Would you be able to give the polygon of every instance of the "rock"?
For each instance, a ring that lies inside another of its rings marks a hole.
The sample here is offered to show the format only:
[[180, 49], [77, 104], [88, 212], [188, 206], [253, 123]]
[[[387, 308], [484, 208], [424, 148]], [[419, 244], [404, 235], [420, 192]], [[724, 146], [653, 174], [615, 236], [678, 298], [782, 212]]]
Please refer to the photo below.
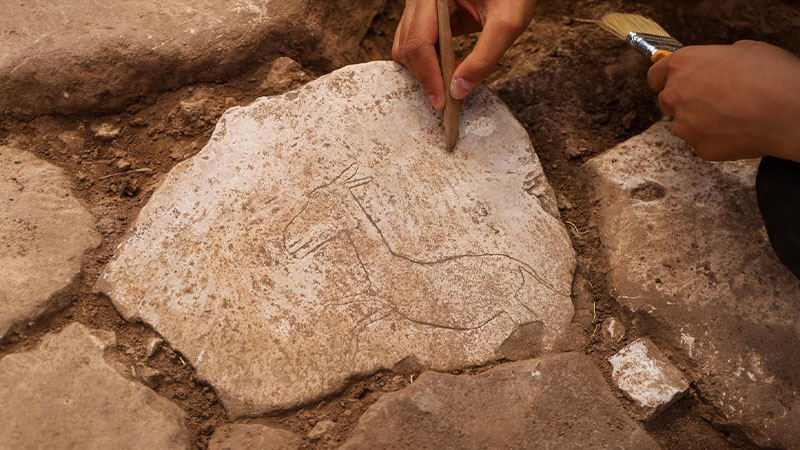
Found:
[[669, 360], [663, 352], [659, 349], [648, 338], [640, 338], [623, 348], [609, 359], [612, 366], [612, 378], [620, 389], [633, 399], [641, 414], [643, 419], [649, 420], [654, 418], [675, 402], [684, 396], [689, 387], [688, 383], [681, 372]]
[[136, 117], [129, 122], [131, 126], [139, 128], [146, 127], [150, 124], [144, 119], [140, 117]]
[[336, 423], [330, 420], [322, 420], [314, 425], [314, 427], [309, 431], [307, 436], [310, 440], [315, 441], [320, 439], [324, 436], [332, 431], [336, 427]]
[[58, 333], [45, 336], [38, 348], [26, 352], [9, 354], [0, 360], [0, 396], [3, 400], [3, 406], [0, 410], [0, 433], [3, 437], [2, 447], [10, 449], [25, 448], [79, 448], [92, 449], [111, 448], [140, 449], [190, 449], [189, 434], [184, 425], [188, 418], [180, 408], [141, 384], [129, 381], [119, 374], [103, 357], [104, 350], [115, 345], [114, 333], [88, 329], [79, 324], [71, 324]]
[[800, 283], [779, 261], [768, 243], [754, 193], [755, 162], [707, 163], [696, 157], [689, 148], [672, 134], [669, 122], [661, 122], [642, 134], [586, 162], [597, 175], [596, 190], [601, 207], [600, 235], [609, 261], [610, 286], [621, 304], [648, 324], [649, 331], [693, 361], [691, 377], [704, 400], [716, 406], [715, 422], [739, 428], [760, 446], [792, 448], [800, 441], [800, 380], [800, 328], [796, 319], [800, 316]]
[[592, 283], [580, 269], [575, 275], [573, 282], [572, 293], [573, 303], [577, 310], [583, 309], [588, 311], [591, 315], [592, 320], [595, 318], [596, 308], [594, 295], [592, 293]]
[[64, 150], [67, 154], [74, 155], [80, 154], [84, 150], [85, 146], [85, 140], [81, 136], [79, 132], [75, 131], [64, 131], [57, 136], [58, 141], [60, 141], [64, 146]]
[[300, 64], [290, 58], [284, 57], [279, 57], [273, 63], [267, 76], [260, 86], [261, 91], [266, 95], [270, 95], [282, 93], [308, 80], [308, 76], [304, 73]]
[[152, 368], [148, 366], [139, 366], [138, 369], [137, 376], [144, 382], [148, 384], [148, 386], [152, 386], [155, 384], [159, 384], [165, 377], [164, 373], [156, 369]]
[[544, 210], [539, 199], [523, 190], [527, 173], [542, 171], [525, 131], [496, 97], [483, 87], [465, 103], [460, 143], [454, 154], [444, 153], [441, 119], [411, 75], [395, 63], [377, 62], [344, 68], [292, 92], [227, 111], [206, 148], [171, 171], [142, 210], [130, 234], [97, 282], [125, 318], [145, 321], [192, 362], [199, 376], [212, 385], [233, 417], [296, 407], [340, 390], [348, 380], [413, 360], [433, 370], [451, 370], [490, 362], [506, 339], [524, 325], [539, 329], [529, 342], [514, 342], [538, 353], [549, 351], [572, 318], [573, 308], [569, 293], [576, 259], [562, 222]]
[[625, 328], [624, 324], [614, 317], [607, 317], [602, 324], [602, 330], [603, 336], [606, 342], [612, 344], [617, 344], [622, 341], [625, 335]]
[[0, 340], [15, 325], [35, 320], [38, 316], [61, 309], [69, 299], [59, 298], [56, 294], [71, 283], [79, 274], [85, 252], [99, 245], [101, 237], [94, 229], [95, 220], [89, 212], [71, 192], [71, 184], [61, 169], [30, 154], [10, 147], [0, 146], [0, 281]]
[[197, 120], [201, 118], [205, 115], [206, 109], [207, 99], [202, 99], [182, 101], [179, 104], [179, 109], [181, 113], [185, 118], [193, 120]]
[[119, 159], [116, 164], [116, 168], [121, 171], [127, 171], [131, 166], [130, 162], [126, 160], [122, 159]]
[[146, 358], [151, 358], [160, 348], [163, 343], [163, 339], [159, 337], [153, 337], [148, 341], [146, 349]]
[[161, 2], [104, 2], [87, 9], [84, 0], [62, 0], [57, 3], [45, 2], [13, 2], [5, 4], [0, 20], [0, 46], [3, 50], [0, 63], [0, 110], [36, 114], [88, 112], [104, 112], [123, 109], [128, 102], [148, 92], [167, 90], [198, 81], [216, 81], [239, 72], [256, 61], [288, 55], [307, 65], [328, 70], [354, 61], [359, 51], [359, 44], [366, 33], [374, 16], [383, 9], [386, 0], [361, 0], [356, 2], [341, 0], [321, 2], [309, 0], [254, 2], [239, 0], [176, 0], [166, 5]]
[[212, 435], [209, 442], [208, 450], [295, 450], [301, 448], [304, 442], [302, 438], [292, 432], [257, 424], [229, 424], [217, 428]]
[[625, 114], [622, 118], [621, 122], [624, 129], [628, 130], [632, 128], [637, 116], [635, 111], [629, 111], [629, 112]]
[[426, 372], [405, 389], [384, 395], [363, 414], [350, 439], [342, 446], [342, 450], [370, 449], [447, 448], [459, 449], [588, 448], [605, 448], [647, 450], [660, 448], [639, 425], [628, 416], [608, 387], [602, 375], [590, 358], [578, 353], [552, 354], [538, 359], [502, 365], [475, 376]]
[[95, 137], [103, 141], [111, 141], [118, 137], [121, 133], [121, 129], [117, 126], [109, 123], [101, 123], [90, 127], [93, 132]]

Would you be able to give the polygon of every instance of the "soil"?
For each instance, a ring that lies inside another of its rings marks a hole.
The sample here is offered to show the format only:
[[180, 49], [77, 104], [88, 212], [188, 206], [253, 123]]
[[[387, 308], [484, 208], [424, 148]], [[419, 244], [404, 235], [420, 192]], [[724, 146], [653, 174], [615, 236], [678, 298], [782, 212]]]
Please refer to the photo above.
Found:
[[[582, 161], [642, 131], [662, 116], [646, 83], [647, 61], [585, 20], [613, 11], [632, 11], [652, 16], [685, 44], [729, 43], [744, 38], [764, 40], [800, 53], [800, 7], [789, 2], [765, 0], [663, 1], [580, 0], [572, 2], [542, 2], [533, 24], [508, 53], [488, 82], [528, 131], [557, 196], [560, 212], [568, 225], [578, 258], [575, 294], [576, 326], [584, 332], [563, 347], [592, 355], [608, 375], [607, 357], [641, 333], [627, 314], [616, 303], [604, 277], [608, 261], [603, 257], [587, 174], [581, 168]], [[60, 294], [66, 309], [14, 332], [0, 346], [0, 357], [35, 347], [43, 335], [75, 321], [117, 333], [118, 347], [108, 355], [126, 367], [125, 376], [137, 378], [187, 411], [197, 448], [206, 448], [213, 429], [230, 421], [212, 388], [197, 380], [194, 369], [166, 343], [151, 357], [147, 357], [147, 343], [158, 335], [144, 325], [124, 321], [106, 297], [93, 292], [93, 284], [121, 238], [162, 178], [175, 164], [197, 153], [209, 138], [219, 115], [230, 106], [248, 104], [260, 96], [293, 89], [323, 73], [293, 71], [268, 77], [272, 64], [258, 61], [242, 74], [223, 83], [188, 85], [176, 90], [146, 96], [119, 113], [103, 116], [84, 115], [0, 118], [0, 143], [27, 149], [59, 166], [74, 179], [77, 194], [92, 210], [104, 239], [102, 245], [88, 255], [81, 278]], [[333, 448], [345, 440], [364, 410], [385, 392], [404, 388], [417, 374], [380, 373], [354, 382], [342, 392], [306, 408], [242, 420], [276, 426], [304, 434], [319, 420], [335, 420], [338, 426], [332, 434], [307, 448]], [[645, 427], [665, 449], [755, 448], [735, 429], [712, 425], [710, 408], [694, 392]], [[361, 46], [361, 60], [389, 59], [393, 33], [402, 12], [402, 2], [392, 0], [375, 22]], [[622, 319], [628, 329], [623, 343], [605, 345], [598, 325], [610, 314]], [[112, 140], [96, 138], [91, 128], [104, 122], [119, 128], [119, 135]], [[458, 38], [457, 49], [462, 57], [475, 42], [475, 37]], [[489, 369], [492, 364], [463, 371], [473, 373]], [[659, 336], [649, 336], [660, 345]]]

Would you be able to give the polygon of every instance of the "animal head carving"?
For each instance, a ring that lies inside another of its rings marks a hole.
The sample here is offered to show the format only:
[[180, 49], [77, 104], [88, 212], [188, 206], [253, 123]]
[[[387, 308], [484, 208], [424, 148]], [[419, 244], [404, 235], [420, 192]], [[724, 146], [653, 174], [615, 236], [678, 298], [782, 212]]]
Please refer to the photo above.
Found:
[[284, 246], [289, 253], [296, 258], [303, 258], [337, 236], [344, 231], [358, 226], [358, 218], [361, 214], [360, 206], [351, 192], [353, 188], [367, 184], [373, 180], [371, 176], [359, 176], [357, 164], [351, 164], [329, 183], [316, 188], [307, 195], [305, 204], [299, 213], [290, 221], [284, 232]]

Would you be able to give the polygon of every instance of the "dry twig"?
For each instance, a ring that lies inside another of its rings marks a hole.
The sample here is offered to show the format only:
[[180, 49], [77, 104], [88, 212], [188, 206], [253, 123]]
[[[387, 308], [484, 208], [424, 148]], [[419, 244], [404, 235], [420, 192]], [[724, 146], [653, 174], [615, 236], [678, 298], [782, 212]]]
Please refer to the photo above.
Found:
[[132, 173], [136, 173], [140, 172], [145, 173], [151, 173], [153, 169], [147, 168], [141, 168], [137, 169], [133, 169], [125, 171], [114, 173], [100, 177], [98, 180], [101, 180], [116, 176], [121, 175]]

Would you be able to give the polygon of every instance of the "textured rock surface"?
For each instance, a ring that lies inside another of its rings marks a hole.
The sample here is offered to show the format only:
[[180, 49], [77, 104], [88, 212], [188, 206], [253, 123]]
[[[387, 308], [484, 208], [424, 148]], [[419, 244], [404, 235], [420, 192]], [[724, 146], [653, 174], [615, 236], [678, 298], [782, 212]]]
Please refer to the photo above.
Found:
[[56, 304], [53, 295], [71, 283], [79, 273], [85, 251], [98, 245], [101, 237], [94, 230], [94, 219], [83, 205], [71, 194], [69, 181], [59, 168], [36, 157], [32, 154], [0, 145], [0, 339], [4, 336], [14, 324], [29, 321], [44, 313], [58, 309], [61, 305]]
[[218, 427], [210, 438], [208, 450], [297, 450], [303, 445], [304, 441], [301, 437], [291, 432], [256, 424], [232, 424]]
[[606, 343], [615, 344], [620, 343], [625, 336], [625, 328], [624, 324], [614, 317], [609, 317], [604, 320], [602, 324], [602, 333]]
[[293, 92], [227, 111], [207, 146], [199, 154], [174, 168], [149, 202], [98, 283], [125, 317], [147, 322], [193, 362], [200, 376], [214, 385], [227, 409], [235, 416], [292, 407], [340, 389], [349, 377], [391, 367], [403, 360], [443, 371], [486, 362], [516, 329], [515, 344], [547, 352], [570, 321], [574, 310], [569, 295], [575, 259], [567, 233], [560, 221], [541, 207], [554, 197], [524, 130], [490, 91], [482, 89], [464, 105], [460, 145], [453, 154], [443, 153], [441, 121], [410, 74], [394, 63], [378, 62], [344, 68]]
[[648, 338], [640, 338], [623, 348], [609, 359], [612, 366], [612, 378], [620, 389], [633, 399], [644, 419], [652, 419], [684, 395], [689, 387], [688, 383], [681, 372], [672, 364], [663, 352], [659, 349]]
[[325, 1], [178, 0], [167, 3], [154, 0], [122, 0], [87, 4], [84, 0], [61, 0], [57, 2], [35, 0], [23, 2], [6, 2], [0, 21], [0, 93], [0, 111], [11, 110], [32, 113], [67, 113], [83, 110], [100, 111], [118, 108], [134, 97], [150, 91], [166, 90], [194, 80], [213, 80], [230, 74], [259, 59], [287, 55], [299, 59], [304, 64], [334, 66], [352, 61], [374, 15], [382, 9], [385, 0]]
[[414, 448], [437, 449], [526, 449], [530, 448], [555, 449], [611, 448], [644, 450], [660, 448], [638, 424], [627, 416], [591, 359], [579, 353], [565, 353], [503, 365], [476, 376], [458, 376], [425, 371], [411, 386], [400, 391], [384, 395], [362, 415], [353, 436], [342, 448], [347, 450], [362, 449], [405, 449]]
[[797, 448], [800, 443], [800, 321], [800, 283], [777, 259], [768, 242], [755, 199], [754, 184], [755, 162], [714, 164], [704, 162], [671, 133], [669, 122], [660, 122], [644, 133], [587, 162], [598, 174], [602, 218], [600, 231], [610, 262], [610, 276], [618, 300], [647, 324], [666, 343], [681, 349], [693, 364], [691, 376], [704, 398], [710, 399], [720, 412], [717, 422], [737, 424], [759, 445]]
[[73, 324], [58, 333], [45, 336], [37, 349], [28, 352], [9, 354], [0, 361], [0, 396], [3, 406], [0, 410], [0, 449], [45, 449], [68, 448], [95, 449], [190, 449], [189, 436], [184, 426], [185, 414], [181, 409], [143, 385], [128, 380], [121, 376], [103, 357], [104, 349], [116, 344], [113, 333], [88, 329], [78, 324]]
[[314, 425], [314, 427], [308, 432], [307, 436], [310, 440], [315, 441], [320, 439], [335, 429], [336, 423], [330, 420], [323, 420]]

